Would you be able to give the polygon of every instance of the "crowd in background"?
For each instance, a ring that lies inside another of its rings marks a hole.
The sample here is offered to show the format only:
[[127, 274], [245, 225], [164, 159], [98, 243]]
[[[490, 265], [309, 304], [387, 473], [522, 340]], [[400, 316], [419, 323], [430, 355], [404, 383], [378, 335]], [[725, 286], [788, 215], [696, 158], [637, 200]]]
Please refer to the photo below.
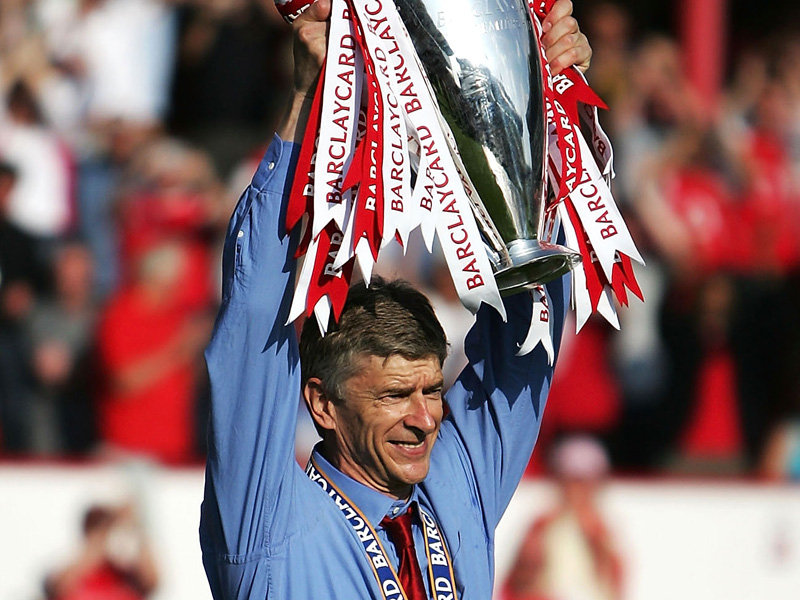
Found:
[[284, 99], [286, 76], [291, 73], [287, 27], [276, 15], [271, 2], [229, 1], [162, 2], [154, 0], [13, 0], [0, 4], [0, 89], [3, 98], [0, 127], [0, 447], [7, 456], [143, 455], [168, 463], [186, 463], [202, 458], [207, 391], [201, 356], [210, 331], [218, 295], [220, 246], [227, 219], [246, 180], [236, 169], [252, 170], [251, 159], [262, 152]]
[[[283, 106], [291, 71], [289, 28], [277, 17], [271, 0], [4, 0], [0, 6], [0, 450], [5, 457], [84, 457], [142, 455], [169, 464], [194, 463], [203, 457], [208, 388], [202, 358], [218, 300], [220, 248], [228, 217], [263, 152]], [[700, 97], [684, 77], [677, 40], [662, 34], [632, 34], [628, 15], [618, 5], [594, 3], [580, 15], [594, 51], [589, 81], [612, 109], [601, 116], [615, 146], [615, 194], [648, 265], [637, 273], [648, 302], [621, 310], [622, 331], [592, 319], [576, 337], [569, 323], [531, 474], [544, 470], [548, 448], [567, 433], [593, 434], [609, 452], [612, 470], [800, 477], [800, 220], [800, 35], [772, 36], [735, 52], [723, 94], [712, 102]], [[407, 261], [382, 268], [412, 278], [430, 291], [453, 345], [453, 368], [463, 364], [458, 344], [469, 321], [438, 261]]]

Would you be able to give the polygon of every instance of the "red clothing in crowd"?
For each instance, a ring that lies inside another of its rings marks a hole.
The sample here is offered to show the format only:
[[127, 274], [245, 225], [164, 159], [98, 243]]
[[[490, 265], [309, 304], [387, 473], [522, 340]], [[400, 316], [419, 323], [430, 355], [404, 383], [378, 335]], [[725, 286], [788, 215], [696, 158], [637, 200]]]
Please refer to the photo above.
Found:
[[736, 211], [736, 206], [730, 191], [722, 178], [709, 169], [695, 168], [688, 168], [676, 172], [666, 184], [666, 197], [670, 206], [687, 230], [693, 245], [690, 251], [697, 266], [707, 273], [740, 265], [746, 258], [747, 249], [744, 243], [745, 234]]
[[145, 598], [128, 579], [125, 574], [108, 562], [104, 562], [96, 568], [85, 574], [74, 586], [70, 591], [59, 596], [52, 596], [50, 600], [141, 600]]
[[741, 204], [741, 218], [747, 229], [748, 235], [746, 241], [749, 252], [747, 265], [752, 271], [759, 272], [766, 267], [785, 272], [800, 264], [800, 203], [792, 184], [792, 164], [785, 142], [768, 133], [756, 131], [751, 137], [747, 159], [751, 172], [751, 181]]
[[712, 349], [704, 360], [699, 371], [694, 400], [688, 423], [683, 433], [681, 444], [682, 453], [688, 457], [709, 458], [722, 458], [739, 456], [743, 450], [743, 435], [739, 413], [737, 392], [735, 382], [735, 369], [732, 356], [725, 348]]
[[[578, 431], [591, 432], [601, 435], [610, 432], [617, 423], [620, 411], [620, 388], [610, 368], [610, 350], [608, 346], [609, 326], [603, 321], [591, 318], [576, 336], [573, 331], [566, 330], [548, 399], [539, 439], [525, 475], [534, 475], [544, 473], [546, 464], [546, 450], [554, 435], [566, 431]], [[575, 327], [569, 320], [566, 327]]]
[[179, 243], [184, 253], [184, 267], [180, 277], [179, 296], [187, 309], [203, 309], [211, 303], [213, 296], [211, 259], [208, 240], [206, 239], [207, 211], [203, 197], [189, 194], [158, 194], [138, 193], [128, 198], [123, 208], [124, 214], [120, 220], [123, 225], [121, 245], [123, 263], [128, 270], [143, 253], [163, 242], [168, 241]]
[[177, 340], [186, 322], [185, 309], [178, 301], [163, 307], [150, 307], [142, 294], [130, 288], [116, 296], [107, 307], [99, 328], [99, 351], [108, 382], [104, 389], [99, 408], [101, 434], [105, 442], [125, 450], [146, 454], [167, 462], [184, 461], [192, 458], [192, 438], [194, 375], [192, 365], [186, 361], [166, 365], [157, 378], [137, 389], [123, 390], [114, 385], [115, 378], [127, 368], [164, 350]]

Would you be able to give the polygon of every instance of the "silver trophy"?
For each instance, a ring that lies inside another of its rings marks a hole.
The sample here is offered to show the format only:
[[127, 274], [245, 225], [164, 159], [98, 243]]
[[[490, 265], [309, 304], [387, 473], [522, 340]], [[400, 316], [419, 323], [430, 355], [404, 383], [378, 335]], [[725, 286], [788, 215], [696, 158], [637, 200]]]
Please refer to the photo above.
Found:
[[[580, 255], [572, 250], [542, 241], [546, 197], [545, 172], [547, 141], [539, 51], [526, 2], [522, 0], [394, 0], [434, 90], [442, 113], [451, 130], [468, 175], [479, 194], [482, 205], [475, 208], [495, 271], [495, 279], [502, 294], [508, 295], [554, 279], [564, 274], [580, 261]], [[485, 210], [491, 222], [481, 217]]]

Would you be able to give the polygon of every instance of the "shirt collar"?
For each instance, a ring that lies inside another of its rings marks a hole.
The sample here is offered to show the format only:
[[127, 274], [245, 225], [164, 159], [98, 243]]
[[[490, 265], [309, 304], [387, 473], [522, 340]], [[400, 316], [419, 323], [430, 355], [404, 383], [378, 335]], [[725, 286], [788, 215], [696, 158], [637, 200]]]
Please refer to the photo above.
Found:
[[317, 465], [323, 470], [332, 483], [339, 489], [341, 493], [351, 500], [374, 527], [378, 527], [382, 519], [386, 516], [393, 518], [405, 512], [412, 502], [418, 502], [418, 491], [417, 486], [413, 486], [411, 496], [406, 500], [396, 500], [353, 479], [339, 470], [323, 457], [320, 451], [321, 443], [314, 448], [312, 456]]

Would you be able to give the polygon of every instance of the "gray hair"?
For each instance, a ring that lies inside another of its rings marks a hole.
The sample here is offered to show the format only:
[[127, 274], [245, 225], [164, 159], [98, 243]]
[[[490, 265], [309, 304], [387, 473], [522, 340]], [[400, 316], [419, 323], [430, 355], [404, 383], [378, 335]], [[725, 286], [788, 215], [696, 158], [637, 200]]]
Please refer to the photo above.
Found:
[[332, 321], [327, 332], [323, 337], [314, 318], [305, 321], [300, 338], [300, 355], [303, 386], [312, 376], [321, 380], [323, 391], [334, 400], [341, 400], [344, 395], [343, 384], [358, 371], [360, 357], [372, 355], [385, 358], [396, 354], [411, 361], [435, 355], [442, 365], [448, 351], [446, 337], [429, 301], [423, 294], [403, 280], [386, 281], [375, 275], [368, 287], [361, 282], [350, 289], [345, 306], [337, 323]]

